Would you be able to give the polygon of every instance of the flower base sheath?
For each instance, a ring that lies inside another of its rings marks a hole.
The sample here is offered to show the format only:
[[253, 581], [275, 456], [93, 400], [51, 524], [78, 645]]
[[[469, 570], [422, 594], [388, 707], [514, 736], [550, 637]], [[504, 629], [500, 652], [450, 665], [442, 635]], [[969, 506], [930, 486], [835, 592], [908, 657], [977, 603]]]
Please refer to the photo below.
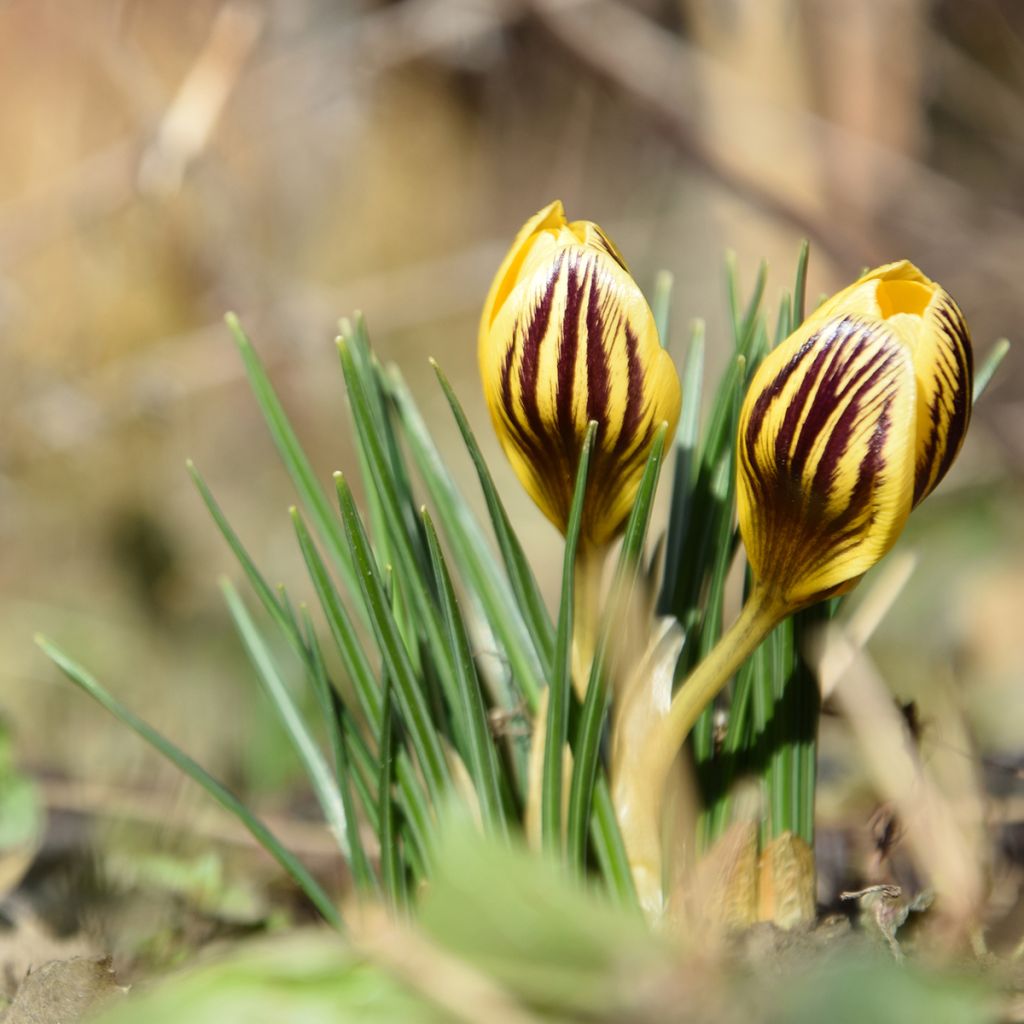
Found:
[[555, 201], [526, 222], [506, 256], [492, 284], [480, 321], [479, 358], [485, 395], [499, 439], [525, 489], [549, 519], [565, 533], [582, 443], [590, 420], [598, 423], [597, 445], [589, 475], [581, 537], [583, 550], [605, 548], [621, 529], [631, 509], [657, 426], [667, 421], [671, 437], [680, 413], [680, 385], [672, 360], [661, 347], [652, 311], [615, 246], [595, 223], [566, 220], [561, 202]]

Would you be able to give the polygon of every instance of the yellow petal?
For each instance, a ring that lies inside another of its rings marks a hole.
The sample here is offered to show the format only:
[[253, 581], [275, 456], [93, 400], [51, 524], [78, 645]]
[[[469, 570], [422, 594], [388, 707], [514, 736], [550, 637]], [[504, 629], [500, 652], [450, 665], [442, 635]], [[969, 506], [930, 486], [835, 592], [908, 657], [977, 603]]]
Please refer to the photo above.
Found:
[[598, 444], [590, 472], [582, 533], [584, 544], [605, 545], [617, 534], [630, 510], [657, 426], [666, 420], [673, 431], [678, 418], [681, 390], [671, 358], [662, 350], [651, 310], [614, 246], [597, 226], [586, 222], [565, 223], [558, 203], [528, 221], [499, 272], [481, 322], [479, 355], [485, 394], [500, 441], [527, 491], [554, 524], [565, 531], [580, 451], [589, 420], [598, 422]]
[[755, 374], [741, 411], [738, 436], [738, 521], [755, 577], [793, 608], [846, 589], [887, 552], [900, 532], [912, 506], [916, 388], [910, 350], [883, 321], [864, 321], [849, 315], [824, 321], [815, 315], [768, 356]]
[[[971, 340], [963, 315], [948, 293], [936, 285], [930, 294], [928, 303], [919, 315], [890, 314], [888, 320], [910, 347], [917, 381], [917, 405], [915, 443], [916, 456], [914, 504], [918, 504], [933, 490], [945, 475], [960, 450], [970, 421], [973, 389], [973, 357]], [[886, 281], [879, 284], [879, 295], [882, 302], [892, 304], [891, 287]]]
[[567, 225], [562, 202], [555, 200], [532, 217], [521, 228], [494, 278], [482, 312], [480, 331], [482, 339], [490, 327], [496, 314], [515, 285], [520, 267], [534, 246], [546, 236], [556, 236], [561, 229]]
[[973, 357], [970, 336], [961, 311], [948, 293], [907, 260], [877, 267], [821, 305], [809, 319], [817, 324], [832, 317], [849, 315], [882, 320], [910, 348], [917, 382], [917, 402], [915, 440], [916, 456], [914, 505], [924, 499], [945, 475], [960, 449], [970, 420], [973, 384]]

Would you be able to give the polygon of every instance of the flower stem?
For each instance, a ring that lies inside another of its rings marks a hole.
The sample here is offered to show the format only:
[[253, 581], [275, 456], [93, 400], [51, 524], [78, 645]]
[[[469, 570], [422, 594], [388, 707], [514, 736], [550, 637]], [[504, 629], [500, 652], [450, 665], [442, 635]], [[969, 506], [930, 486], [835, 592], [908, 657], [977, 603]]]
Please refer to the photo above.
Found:
[[669, 773], [686, 738], [702, 712], [764, 638], [792, 610], [773, 594], [756, 585], [737, 618], [677, 691], [668, 710], [653, 729], [648, 741], [613, 782], [613, 796], [641, 905], [649, 915], [656, 917], [663, 911], [661, 819]]

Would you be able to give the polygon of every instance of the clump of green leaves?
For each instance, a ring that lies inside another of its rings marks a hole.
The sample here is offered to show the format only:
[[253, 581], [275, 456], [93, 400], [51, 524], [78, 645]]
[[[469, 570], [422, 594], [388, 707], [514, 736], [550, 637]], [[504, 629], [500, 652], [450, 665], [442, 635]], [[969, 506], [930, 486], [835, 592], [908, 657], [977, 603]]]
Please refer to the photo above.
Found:
[[[571, 707], [567, 653], [572, 621], [571, 588], [564, 588], [557, 620], [553, 623], [461, 406], [439, 367], [435, 368], [483, 490], [500, 561], [462, 496], [401, 376], [374, 359], [361, 321], [343, 323], [337, 349], [348, 394], [367, 512], [359, 512], [346, 476], [337, 473], [333, 497], [322, 488], [254, 349], [235, 317], [227, 318], [260, 408], [300, 498], [291, 514], [297, 545], [308, 571], [317, 607], [311, 608], [267, 582], [195, 465], [188, 467], [202, 500], [237, 559], [252, 595], [247, 601], [228, 579], [221, 584], [227, 606], [259, 682], [298, 755], [357, 889], [400, 908], [415, 885], [430, 873], [442, 813], [453, 799], [463, 799], [486, 831], [504, 837], [520, 822], [526, 798], [529, 724], [548, 679], [559, 696], [546, 728], [580, 743], [583, 753], [571, 778], [545, 774], [544, 802], [560, 832], [563, 789], [572, 795], [572, 823], [567, 834], [581, 864], [592, 858], [612, 890], [628, 899], [631, 880], [598, 754], [606, 699], [590, 701], [586, 710]], [[334, 900], [245, 804], [162, 734], [122, 705], [100, 682], [47, 639], [38, 642], [68, 677], [171, 760], [239, 819], [292, 877], [328, 922], [343, 924]], [[626, 591], [635, 580], [661, 461], [663, 437], [651, 456], [620, 558], [617, 587]], [[315, 698], [313, 721], [287, 682], [294, 667], [280, 661], [281, 637]], [[414, 473], [430, 498], [429, 510], [416, 496]], [[578, 533], [581, 501], [577, 501], [573, 529]], [[483, 647], [497, 655], [476, 658]]]
[[[576, 482], [557, 615], [552, 619], [459, 401], [439, 367], [434, 368], [486, 500], [486, 521], [473, 515], [400, 374], [375, 360], [362, 321], [344, 322], [337, 342], [365, 502], [360, 512], [345, 474], [335, 475], [333, 495], [320, 482], [249, 339], [233, 316], [227, 319], [257, 401], [298, 496], [291, 514], [297, 549], [308, 571], [313, 606], [268, 583], [194, 464], [188, 471], [249, 586], [246, 598], [226, 579], [221, 584], [230, 614], [259, 683], [297, 754], [358, 892], [402, 909], [419, 883], [434, 873], [442, 819], [451, 801], [461, 802], [497, 842], [518, 831], [529, 796], [529, 731], [545, 729], [546, 752], [540, 784], [541, 838], [579, 874], [596, 875], [621, 903], [634, 902], [633, 880], [611, 802], [602, 742], [609, 708], [610, 639], [616, 618], [661, 580], [657, 609], [681, 622], [686, 637], [675, 675], [679, 681], [709, 652], [721, 634], [726, 577], [736, 556], [734, 439], [740, 403], [756, 365], [803, 318], [807, 248], [801, 251], [793, 294], [784, 296], [771, 326], [764, 311], [765, 267], [744, 303], [731, 263], [728, 278], [734, 350], [701, 424], [704, 376], [704, 330], [695, 329], [684, 364], [683, 414], [675, 438], [656, 437], [624, 536], [584, 702], [575, 698], [570, 681], [574, 565], [588, 466], [585, 449]], [[802, 633], [830, 611], [826, 605], [780, 625], [739, 672], [724, 701], [730, 708], [726, 728], [717, 738], [710, 707], [692, 735], [692, 750], [704, 807], [700, 837], [706, 845], [729, 823], [732, 785], [744, 773], [760, 777], [767, 800], [763, 839], [791, 832], [812, 843], [817, 690], [799, 655]], [[38, 642], [69, 678], [176, 764], [241, 821], [290, 875], [328, 922], [343, 926], [336, 900], [243, 802], [168, 739], [121, 704], [111, 692], [48, 639]], [[644, 563], [642, 555], [666, 443], [673, 454], [674, 474], [663, 566]], [[667, 333], [669, 286], [663, 278], [654, 304], [663, 339]], [[313, 716], [287, 682], [297, 666], [312, 698]], [[977, 379], [986, 382], [1006, 349], [1000, 345]], [[567, 742], [574, 755], [569, 769], [560, 754]], [[536, 713], [545, 690], [547, 712], [542, 722]]]

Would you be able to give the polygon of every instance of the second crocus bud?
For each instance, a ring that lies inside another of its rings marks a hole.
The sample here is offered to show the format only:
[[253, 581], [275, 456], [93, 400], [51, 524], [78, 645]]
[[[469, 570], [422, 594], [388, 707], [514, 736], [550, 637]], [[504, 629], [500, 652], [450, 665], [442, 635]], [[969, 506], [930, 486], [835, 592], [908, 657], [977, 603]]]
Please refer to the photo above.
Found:
[[875, 269], [821, 305], [796, 331], [767, 356], [755, 374], [742, 407], [738, 433], [738, 517], [754, 579], [782, 606], [796, 608], [849, 589], [895, 542], [912, 508], [932, 491], [946, 473], [961, 446], [970, 418], [973, 381], [971, 341], [961, 312], [946, 291], [905, 260]]
[[666, 421], [674, 432], [680, 409], [680, 385], [672, 360], [661, 347], [652, 312], [615, 246], [594, 222], [567, 222], [561, 203], [556, 201], [536, 214], [522, 228], [494, 278], [480, 322], [479, 359], [485, 395], [499, 439], [524, 487], [548, 518], [564, 533], [583, 441], [589, 421], [598, 422], [597, 445], [590, 468], [581, 537], [583, 545], [599, 549], [615, 539], [631, 509], [657, 426]]

